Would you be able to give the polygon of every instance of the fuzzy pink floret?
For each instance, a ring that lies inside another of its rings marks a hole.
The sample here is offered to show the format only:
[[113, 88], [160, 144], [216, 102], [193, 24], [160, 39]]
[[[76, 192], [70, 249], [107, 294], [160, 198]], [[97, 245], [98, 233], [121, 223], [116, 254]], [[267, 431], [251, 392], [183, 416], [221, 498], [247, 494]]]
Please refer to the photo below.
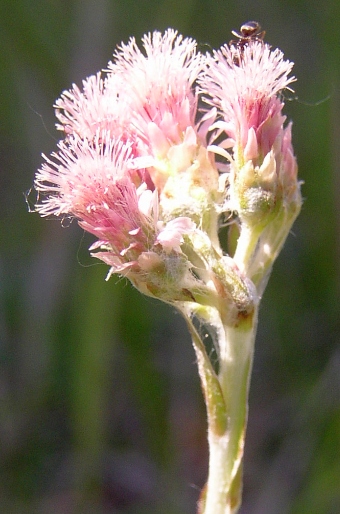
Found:
[[196, 52], [196, 42], [192, 39], [183, 37], [174, 30], [168, 29], [163, 36], [160, 32], [150, 33], [142, 38], [144, 53], [139, 49], [134, 38], [131, 38], [127, 45], [122, 44], [114, 56], [114, 61], [109, 64], [108, 85], [119, 76], [123, 76], [126, 88], [125, 93], [129, 100], [136, 129], [142, 138], [146, 138], [147, 144], [150, 130], [149, 123], [155, 124], [163, 134], [165, 138], [174, 143], [178, 143], [181, 139], [181, 135], [189, 125], [195, 125], [195, 119], [197, 103], [197, 96], [192, 87], [203, 67], [204, 60], [202, 55]]
[[278, 94], [285, 89], [294, 81], [296, 77], [288, 77], [294, 64], [283, 59], [283, 53], [277, 49], [272, 51], [269, 46], [260, 42], [253, 42], [244, 48], [241, 58], [235, 64], [235, 48], [225, 45], [212, 56], [208, 58], [208, 66], [204, 76], [199, 80], [206, 102], [216, 108], [223, 119], [216, 123], [216, 127], [225, 132], [229, 139], [229, 146], [241, 145], [245, 153], [245, 157], [250, 159], [255, 157], [255, 153], [265, 156], [269, 152], [281, 129], [285, 119], [281, 112], [284, 104]]
[[195, 228], [195, 225], [190, 218], [186, 217], [178, 217], [168, 222], [165, 226], [160, 232], [157, 237], [157, 242], [161, 244], [165, 250], [174, 250], [180, 253], [180, 246], [183, 242], [183, 235], [188, 234], [193, 232]]

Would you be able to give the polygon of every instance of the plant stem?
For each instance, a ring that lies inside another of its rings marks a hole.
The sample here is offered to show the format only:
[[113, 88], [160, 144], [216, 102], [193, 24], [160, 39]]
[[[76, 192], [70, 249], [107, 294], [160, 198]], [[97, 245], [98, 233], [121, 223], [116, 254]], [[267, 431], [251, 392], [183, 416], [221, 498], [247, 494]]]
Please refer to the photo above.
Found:
[[218, 377], [224, 399], [227, 417], [227, 428], [222, 435], [216, 433], [213, 426], [208, 421], [209, 465], [209, 473], [204, 503], [203, 514], [235, 514], [238, 510], [241, 498], [242, 482], [242, 467], [244, 443], [247, 419], [248, 405], [248, 395], [254, 348], [257, 320], [257, 311], [251, 322], [245, 322], [236, 327], [225, 326], [219, 331], [220, 359], [220, 368]]

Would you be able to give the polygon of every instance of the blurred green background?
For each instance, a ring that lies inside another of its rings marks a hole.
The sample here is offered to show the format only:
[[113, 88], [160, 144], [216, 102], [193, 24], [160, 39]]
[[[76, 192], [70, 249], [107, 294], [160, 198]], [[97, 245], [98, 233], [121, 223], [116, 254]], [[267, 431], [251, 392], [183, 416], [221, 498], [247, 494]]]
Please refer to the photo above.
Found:
[[44, 154], [53, 151], [59, 136], [54, 127], [53, 103], [63, 90], [107, 65], [116, 44], [151, 30], [175, 27], [183, 34], [197, 39], [202, 49], [217, 47], [232, 38], [229, 32], [252, 18], [259, 21], [267, 33], [266, 40], [284, 51], [287, 58], [295, 62], [296, 94], [287, 98], [285, 113], [294, 121], [293, 135], [305, 200], [301, 214], [274, 269], [262, 304], [252, 380], [248, 433], [245, 456], [244, 499], [241, 514], [340, 514], [340, 318], [339, 314], [340, 268], [340, 4], [337, 0], [312, 1], [246, 0], [0, 0], [0, 241], [0, 512], [11, 514], [192, 514], [207, 472], [207, 455], [205, 411], [189, 336], [179, 315], [168, 307], [141, 296], [125, 281], [114, 277], [105, 282], [107, 267], [90, 258], [87, 249], [92, 240], [74, 223], [64, 228], [59, 221], [46, 221], [28, 211], [25, 198]]

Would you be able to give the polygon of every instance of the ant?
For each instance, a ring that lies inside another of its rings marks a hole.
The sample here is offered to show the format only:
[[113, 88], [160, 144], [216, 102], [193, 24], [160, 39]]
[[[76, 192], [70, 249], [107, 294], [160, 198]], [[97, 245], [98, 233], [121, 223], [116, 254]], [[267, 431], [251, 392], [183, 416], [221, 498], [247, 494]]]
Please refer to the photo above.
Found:
[[242, 54], [246, 46], [248, 46], [250, 42], [255, 41], [259, 42], [263, 42], [265, 31], [262, 31], [259, 23], [255, 21], [248, 21], [241, 26], [240, 32], [234, 31], [231, 33], [239, 39], [229, 41], [229, 46], [235, 46], [239, 56], [235, 55], [234, 60], [235, 64], [239, 65]]

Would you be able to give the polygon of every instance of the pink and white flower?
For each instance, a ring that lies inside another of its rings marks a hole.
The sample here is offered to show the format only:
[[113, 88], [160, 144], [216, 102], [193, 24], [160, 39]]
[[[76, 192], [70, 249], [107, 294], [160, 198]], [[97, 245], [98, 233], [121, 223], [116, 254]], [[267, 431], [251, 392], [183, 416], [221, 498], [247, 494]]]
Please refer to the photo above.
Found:
[[193, 87], [203, 67], [203, 56], [196, 52], [196, 42], [189, 38], [184, 38], [172, 29], [168, 29], [164, 35], [157, 31], [142, 38], [144, 53], [139, 49], [133, 37], [127, 45], [122, 44], [114, 55], [114, 61], [109, 64], [107, 89], [110, 90], [112, 80], [114, 88], [117, 76], [122, 77], [125, 87], [123, 91], [124, 95], [129, 98], [132, 116], [131, 122], [138, 133], [148, 147], [150, 146], [150, 139], [155, 155], [165, 155], [170, 146], [181, 143], [189, 126], [194, 128], [198, 96]]
[[120, 97], [128, 104], [126, 108], [129, 114], [130, 131], [137, 136], [139, 142], [138, 151], [142, 159], [141, 164], [148, 167], [156, 188], [161, 191], [169, 176], [183, 172], [194, 162], [200, 142], [196, 122], [198, 95], [194, 84], [203, 68], [204, 57], [196, 51], [196, 42], [189, 38], [184, 38], [172, 29], [168, 29], [164, 35], [157, 31], [142, 38], [144, 52], [140, 50], [133, 37], [126, 45], [122, 44], [114, 55], [114, 61], [109, 64], [107, 79], [107, 91], [116, 90], [117, 81], [121, 80], [121, 90]]
[[279, 95], [285, 89], [294, 81], [296, 77], [288, 77], [294, 64], [283, 59], [283, 53], [277, 49], [272, 51], [269, 46], [260, 42], [252, 42], [243, 49], [240, 59], [235, 63], [235, 48], [225, 45], [208, 60], [208, 67], [204, 76], [200, 81], [205, 97], [205, 101], [218, 109], [222, 119], [216, 123], [215, 127], [224, 131], [228, 137], [225, 147], [233, 148], [234, 153], [242, 152], [245, 160], [252, 159], [263, 159], [272, 147], [285, 119], [281, 112], [284, 104]]
[[207, 59], [207, 69], [199, 81], [205, 102], [218, 112], [218, 120], [211, 126], [216, 138], [224, 134], [224, 139], [217, 144], [208, 146], [210, 150], [225, 157], [230, 162], [230, 173], [229, 210], [238, 212], [244, 218], [250, 216], [256, 224], [266, 211], [270, 213], [278, 206], [282, 199], [285, 201], [300, 188], [297, 181], [297, 167], [291, 144], [291, 126], [284, 127], [285, 117], [282, 113], [283, 106], [282, 91], [286, 89], [290, 90], [290, 85], [296, 78], [289, 75], [294, 64], [284, 59], [283, 53], [279, 50], [271, 50], [270, 46], [260, 41], [250, 41], [241, 51], [233, 46], [224, 46]]
[[134, 166], [132, 146], [110, 137], [110, 133], [101, 134], [97, 133], [93, 140], [82, 139], [76, 135], [58, 143], [59, 151], [50, 158], [45, 157], [45, 162], [36, 175], [35, 187], [42, 199], [35, 209], [43, 216], [51, 215], [73, 217], [77, 218], [80, 226], [97, 237], [98, 241], [92, 245], [91, 250], [102, 248], [106, 251], [93, 254], [112, 266], [114, 272], [121, 272], [130, 268], [138, 268], [138, 258], [144, 252], [148, 252], [152, 249], [159, 253], [173, 251], [180, 252], [180, 245], [183, 235], [193, 229], [192, 221], [183, 218], [169, 225], [159, 224], [158, 215], [158, 196], [156, 190], [150, 190], [143, 178], [147, 175], [147, 171], [138, 169]]

